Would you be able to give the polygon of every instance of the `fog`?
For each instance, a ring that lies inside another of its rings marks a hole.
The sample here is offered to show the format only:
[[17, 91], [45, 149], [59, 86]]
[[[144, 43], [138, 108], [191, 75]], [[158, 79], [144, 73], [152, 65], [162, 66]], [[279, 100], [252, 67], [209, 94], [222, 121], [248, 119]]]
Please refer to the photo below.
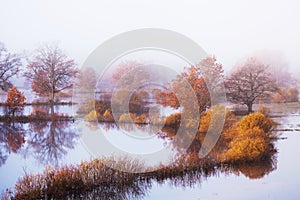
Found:
[[299, 73], [300, 61], [299, 57], [300, 35], [299, 18], [300, 20], [299, 4], [298, 0], [262, 1], [257, 0], [241, 1], [235, 0], [221, 1], [212, 0], [200, 1], [170, 1], [131, 0], [125, 1], [120, 0], [88, 1], [60, 1], [56, 0], [48, 1], [29, 0], [23, 1], [13, 0], [9, 1], [0, 1], [0, 39], [10, 51], [20, 53], [29, 52], [42, 43], [58, 41], [60, 45], [80, 66], [91, 52], [104, 41], [117, 34], [134, 29], [149, 27], [169, 29], [184, 34], [199, 44], [209, 54], [214, 54], [227, 71], [241, 58], [263, 49], [275, 51], [283, 55], [292, 72]]

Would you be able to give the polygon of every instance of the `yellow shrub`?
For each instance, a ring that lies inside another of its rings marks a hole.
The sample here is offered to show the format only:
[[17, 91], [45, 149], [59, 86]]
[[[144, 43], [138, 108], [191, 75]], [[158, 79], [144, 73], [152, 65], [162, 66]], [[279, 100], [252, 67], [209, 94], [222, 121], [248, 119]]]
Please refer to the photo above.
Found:
[[242, 135], [238, 136], [231, 141], [229, 145], [229, 149], [224, 155], [225, 160], [230, 162], [247, 161], [253, 161], [261, 159], [268, 151], [268, 144], [264, 136], [265, 135], [264, 131], [258, 128], [253, 128], [255, 129], [250, 129], [246, 131], [244, 135]]
[[113, 122], [114, 120], [114, 118], [110, 111], [111, 110], [106, 109], [108, 110], [105, 110], [104, 114], [103, 112], [103, 121], [105, 121], [108, 122], [106, 121]]
[[212, 113], [208, 111], [209, 112], [206, 112], [203, 114], [202, 115], [200, 118], [199, 131], [201, 133], [206, 133], [208, 131], [211, 119], [211, 115]]
[[199, 125], [199, 120], [197, 119], [187, 119], [184, 123], [186, 128], [197, 128]]
[[266, 133], [270, 132], [272, 129], [276, 124], [276, 123], [265, 115], [261, 113], [253, 113], [246, 116], [240, 121], [239, 126], [240, 132], [246, 131], [255, 127], [257, 127], [261, 129]]
[[139, 116], [134, 119], [134, 123], [141, 124], [147, 123], [146, 122], [147, 116], [144, 114], [143, 114]]
[[103, 117], [111, 117], [112, 116], [109, 110], [108, 109], [106, 110], [105, 111], [103, 115]]
[[119, 122], [129, 123], [133, 122], [136, 117], [136, 115], [131, 113], [125, 113], [121, 115], [119, 119]]
[[100, 114], [95, 110], [92, 111], [88, 114], [85, 116], [85, 120], [90, 121], [95, 121], [99, 118], [97, 117], [100, 117]]
[[[228, 128], [232, 127], [235, 122], [237, 121], [235, 115], [228, 109], [221, 105], [217, 105], [215, 106], [214, 106], [206, 112], [202, 114], [201, 118], [200, 119], [199, 132], [204, 133], [206, 133], [208, 130], [209, 126], [213, 126], [212, 121], [211, 123], [212, 115], [215, 119], [213, 120], [218, 123], [223, 123], [223, 122], [218, 120], [218, 118], [222, 118], [219, 120], [224, 120], [223, 116], [226, 115], [223, 127], [223, 130], [227, 130]], [[220, 124], [215, 124], [218, 125]]]

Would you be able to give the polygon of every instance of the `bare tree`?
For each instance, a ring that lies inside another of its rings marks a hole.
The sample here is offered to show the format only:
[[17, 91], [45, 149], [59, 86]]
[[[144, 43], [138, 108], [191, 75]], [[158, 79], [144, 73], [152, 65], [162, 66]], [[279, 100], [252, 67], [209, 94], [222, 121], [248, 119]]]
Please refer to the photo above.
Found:
[[253, 112], [252, 107], [256, 100], [260, 99], [261, 100], [265, 100], [269, 98], [272, 92], [276, 91], [276, 86], [270, 75], [267, 71], [267, 66], [258, 62], [256, 59], [250, 58], [244, 63], [239, 66], [236, 71], [233, 72], [226, 81], [225, 83], [227, 91], [227, 96], [229, 100], [234, 103], [238, 103], [246, 105], [248, 108], [248, 113]]
[[11, 78], [19, 72], [19, 68], [21, 65], [21, 61], [20, 57], [16, 54], [12, 54], [8, 52], [4, 45], [0, 41], [0, 87], [1, 89], [6, 91], [12, 87], [12, 83], [10, 81]]
[[74, 83], [75, 78], [78, 73], [74, 60], [67, 57], [58, 46], [49, 46], [45, 45], [37, 50], [33, 58], [28, 60], [27, 72], [25, 73], [25, 77], [32, 81], [32, 88], [38, 95], [43, 96], [48, 96], [51, 103], [55, 102], [55, 95], [60, 92], [64, 90], [72, 88]]

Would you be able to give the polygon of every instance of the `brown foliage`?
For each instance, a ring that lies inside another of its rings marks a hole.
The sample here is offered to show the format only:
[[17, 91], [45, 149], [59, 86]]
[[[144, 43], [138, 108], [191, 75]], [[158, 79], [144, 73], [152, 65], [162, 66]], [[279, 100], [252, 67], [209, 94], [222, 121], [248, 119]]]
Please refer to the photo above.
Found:
[[32, 87], [33, 91], [42, 96], [47, 96], [50, 98], [50, 102], [54, 102], [56, 94], [60, 92], [73, 87], [74, 78], [77, 76], [78, 72], [76, 65], [73, 60], [68, 58], [57, 46], [44, 46], [36, 51], [35, 55], [32, 59], [28, 61], [27, 70], [25, 75], [28, 79], [32, 81]]
[[280, 88], [277, 93], [274, 94], [273, 98], [273, 102], [276, 103], [286, 103], [295, 102], [299, 102], [299, 93], [297, 88]]
[[181, 114], [179, 113], [175, 113], [173, 114], [172, 114], [166, 118], [165, 125], [168, 126], [172, 127], [176, 127], [180, 126], [181, 118]]
[[25, 142], [24, 134], [19, 134], [9, 133], [7, 134], [6, 135], [7, 143], [9, 148], [15, 153], [18, 151]]
[[[177, 78], [167, 85], [168, 90], [163, 91], [158, 94], [157, 97], [158, 102], [165, 106], [170, 106], [176, 108], [183, 107], [186, 113], [194, 113], [195, 108], [199, 106], [199, 112], [203, 112], [209, 107], [211, 103], [211, 99], [209, 91], [209, 87], [212, 90], [217, 90], [223, 76], [223, 72], [222, 65], [216, 62], [216, 58], [212, 56], [205, 59], [200, 62], [196, 65], [185, 68], [185, 71], [178, 75]], [[197, 105], [193, 105], [191, 102], [193, 98], [193, 95], [195, 95], [197, 100]], [[189, 91], [192, 89], [194, 91]], [[189, 116], [192, 118], [194, 116]]]
[[9, 109], [9, 114], [12, 114], [12, 116], [15, 116], [15, 113], [18, 112], [22, 111], [24, 109], [24, 105], [26, 98], [23, 93], [19, 91], [16, 87], [14, 87], [8, 91], [7, 99], [6, 100], [6, 104], [8, 105]]

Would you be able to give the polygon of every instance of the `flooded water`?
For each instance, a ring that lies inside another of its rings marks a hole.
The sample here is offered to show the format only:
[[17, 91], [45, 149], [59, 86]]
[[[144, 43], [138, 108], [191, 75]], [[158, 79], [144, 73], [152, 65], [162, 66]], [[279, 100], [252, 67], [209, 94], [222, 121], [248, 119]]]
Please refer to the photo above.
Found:
[[[127, 134], [133, 132], [141, 137], [151, 137], [150, 144], [149, 142], [142, 144], [143, 152], [151, 152], [160, 148], [165, 148], [172, 152], [172, 147], [169, 141], [155, 135], [157, 130], [153, 130], [146, 126], [138, 131], [133, 127], [129, 125], [123, 127], [119, 127], [115, 124], [110, 123], [94, 124], [88, 123], [81, 120], [74, 121], [40, 122], [21, 124], [17, 123], [13, 124], [0, 123], [0, 191], [13, 187], [14, 183], [25, 173], [35, 173], [42, 172], [47, 165], [57, 165], [76, 164], [85, 160], [89, 160], [93, 157], [89, 149], [84, 141], [82, 131], [78, 131], [78, 128], [85, 127], [85, 134], [94, 134], [100, 129], [104, 137], [112, 143], [125, 151], [135, 153], [139, 152], [141, 145], [134, 144], [129, 138]], [[232, 172], [231, 171], [214, 173], [205, 177], [193, 177], [181, 179], [168, 179], [160, 182], [152, 181], [150, 185], [140, 185], [140, 192], [133, 196], [129, 196], [123, 199], [143, 199], [147, 200], [170, 199], [210, 199], [300, 199], [300, 174], [298, 171], [300, 164], [300, 159], [297, 154], [300, 150], [300, 133], [298, 130], [300, 126], [300, 119], [299, 110], [296, 109], [286, 115], [278, 116], [274, 119], [280, 123], [278, 129], [289, 129], [289, 131], [281, 132], [281, 137], [287, 138], [283, 140], [278, 140], [275, 144], [278, 150], [276, 162], [269, 166], [242, 167]], [[57, 109], [69, 113], [71, 108], [62, 106]], [[127, 129], [127, 133], [122, 132]]]

